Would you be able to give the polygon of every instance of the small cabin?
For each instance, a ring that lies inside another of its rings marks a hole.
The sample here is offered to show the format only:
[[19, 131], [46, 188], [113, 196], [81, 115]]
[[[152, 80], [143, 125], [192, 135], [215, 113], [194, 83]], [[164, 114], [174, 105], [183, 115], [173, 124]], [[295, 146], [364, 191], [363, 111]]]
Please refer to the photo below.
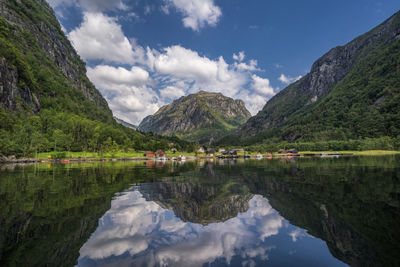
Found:
[[144, 153], [144, 156], [147, 158], [154, 158], [155, 157], [155, 153], [151, 151], [148, 151]]
[[199, 153], [205, 153], [205, 151], [203, 147], [201, 147], [196, 151]]
[[166, 156], [165, 152], [161, 150], [157, 150], [157, 153], [156, 151], [155, 155], [157, 158], [166, 157]]
[[221, 148], [217, 151], [221, 153], [223, 153], [227, 151], [223, 148]]
[[233, 150], [228, 153], [232, 156], [237, 156], [237, 151], [235, 150]]
[[216, 153], [214, 149], [209, 149], [207, 152], [207, 156], [212, 157], [214, 157]]
[[175, 154], [178, 150], [176, 148], [172, 148], [171, 151], [171, 152]]

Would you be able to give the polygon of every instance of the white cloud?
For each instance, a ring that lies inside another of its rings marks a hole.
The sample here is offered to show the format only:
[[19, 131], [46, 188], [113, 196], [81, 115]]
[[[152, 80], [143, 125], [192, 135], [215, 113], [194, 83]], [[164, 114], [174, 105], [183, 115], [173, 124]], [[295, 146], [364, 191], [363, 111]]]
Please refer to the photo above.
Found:
[[167, 4], [162, 8], [167, 15], [169, 12], [169, 7], [172, 6], [176, 8], [184, 16], [183, 21], [184, 26], [198, 32], [202, 28], [207, 25], [211, 26], [215, 26], [218, 22], [222, 14], [221, 9], [214, 4], [214, 0], [164, 0]]
[[[88, 68], [88, 75], [91, 80], [102, 92], [110, 103], [111, 109], [123, 119], [123, 110], [127, 111], [129, 115], [127, 121], [136, 124], [146, 116], [154, 113], [160, 107], [182, 96], [202, 90], [213, 92], [220, 92], [229, 97], [243, 100], [251, 114], [255, 115], [275, 93], [268, 80], [255, 75], [251, 75], [252, 71], [257, 70], [257, 61], [250, 60], [250, 64], [235, 62], [229, 65], [222, 56], [215, 60], [202, 56], [196, 52], [180, 46], [171, 46], [160, 51], [148, 48], [144, 49], [132, 41], [135, 48], [135, 61], [140, 62], [142, 67], [133, 67], [129, 70], [125, 68], [102, 65], [92, 68]], [[238, 54], [238, 59], [245, 60], [244, 52]], [[125, 99], [128, 94], [132, 94], [135, 99], [131, 98]], [[135, 106], [128, 107], [128, 103]]]
[[205, 57], [200, 57], [197, 52], [184, 48], [180, 46], [173, 46], [164, 49], [164, 54], [160, 54], [156, 57], [155, 66], [158, 71], [163, 74], [171, 74], [177, 77], [182, 78], [186, 78], [199, 81], [206, 81], [212, 79], [216, 79], [218, 71], [218, 63], [209, 59]]
[[234, 53], [233, 55], [233, 59], [237, 61], [242, 62], [245, 58], [245, 52], [243, 51], [241, 51], [237, 54]]
[[124, 64], [130, 64], [134, 63], [134, 54], [132, 45], [122, 31], [121, 26], [117, 23], [115, 18], [109, 17], [101, 13], [90, 13], [86, 12], [84, 15], [83, 21], [79, 28], [75, 29], [69, 33], [69, 38], [81, 57], [87, 60], [95, 60], [97, 59]]
[[236, 69], [244, 71], [263, 71], [257, 67], [258, 65], [258, 64], [257, 60], [252, 59], [247, 63], [243, 62], [246, 56], [244, 51], [242, 51], [237, 54], [234, 53], [232, 58], [235, 60], [234, 64], [233, 64]]
[[163, 99], [169, 99], [173, 100], [185, 95], [185, 91], [180, 88], [178, 88], [174, 86], [169, 86], [165, 88], [161, 90], [160, 89], [160, 94]]
[[155, 113], [161, 107], [158, 103], [157, 99], [157, 95], [151, 88], [141, 87], [135, 87], [126, 87], [124, 90], [124, 94], [119, 94], [113, 97], [111, 96], [106, 96], [107, 101], [115, 116], [126, 121], [136, 125], [139, 125], [142, 119], [147, 116]]
[[187, 93], [193, 93], [202, 90], [217, 92], [221, 92], [227, 96], [234, 97], [243, 87], [247, 81], [246, 74], [240, 71], [235, 70], [233, 67], [226, 63], [222, 56], [216, 60], [212, 60], [206, 57], [200, 56], [197, 52], [178, 46], [173, 46], [164, 49], [162, 52], [153, 53], [152, 59], [154, 71], [160, 75], [164, 82], [174, 83], [178, 81], [184, 81], [187, 87], [182, 89]]
[[287, 76], [283, 74], [281, 74], [281, 76], [277, 79], [282, 82], [282, 83], [287, 85], [299, 80], [300, 78], [301, 80], [302, 76], [294, 77]]
[[266, 103], [270, 98], [270, 97], [263, 95], [258, 94], [249, 90], [242, 90], [237, 96], [237, 98], [243, 100], [245, 103], [247, 108], [252, 115], [254, 115], [264, 107]]
[[147, 84], [150, 80], [149, 73], [145, 70], [139, 67], [133, 66], [130, 70], [120, 67], [117, 68], [112, 66], [103, 65], [99, 65], [94, 68], [87, 67], [87, 74], [91, 81], [100, 87], [105, 88], [113, 86], [116, 84], [123, 85], [130, 85], [139, 86]]
[[[134, 61], [141, 66], [134, 66], [129, 69], [101, 64], [93, 68], [89, 67], [87, 74], [90, 79], [101, 91], [109, 103], [112, 110], [118, 117], [134, 124], [138, 124], [145, 116], [153, 114], [162, 106], [182, 96], [203, 90], [213, 92], [219, 92], [229, 97], [243, 100], [251, 114], [255, 115], [275, 93], [268, 79], [262, 78], [256, 75], [252, 75], [251, 71], [258, 71], [256, 60], [250, 60], [248, 64], [244, 62], [229, 64], [221, 57], [214, 60], [200, 55], [195, 51], [179, 46], [167, 47], [160, 51], [147, 47], [146, 49], [138, 45], [135, 40], [131, 40]], [[237, 55], [238, 60], [244, 60], [245, 56], [244, 52]]]
[[158, 95], [152, 88], [147, 85], [152, 85], [152, 81], [147, 71], [135, 66], [129, 70], [121, 67], [116, 68], [116, 67], [104, 65], [100, 65], [93, 68], [89, 68], [87, 73], [89, 78], [101, 92], [106, 99], [115, 116], [128, 122], [138, 125], [143, 118], [156, 112], [161, 106]]
[[270, 84], [270, 83], [269, 79], [259, 77], [259, 76], [253, 74], [252, 77], [252, 88], [257, 92], [262, 95], [268, 96], [272, 96], [275, 94], [274, 89]]
[[257, 67], [258, 65], [258, 64], [257, 60], [251, 59], [253, 60], [250, 60], [248, 64], [247, 64], [243, 62], [237, 63], [236, 61], [233, 66], [239, 70], [246, 71], [263, 71]]

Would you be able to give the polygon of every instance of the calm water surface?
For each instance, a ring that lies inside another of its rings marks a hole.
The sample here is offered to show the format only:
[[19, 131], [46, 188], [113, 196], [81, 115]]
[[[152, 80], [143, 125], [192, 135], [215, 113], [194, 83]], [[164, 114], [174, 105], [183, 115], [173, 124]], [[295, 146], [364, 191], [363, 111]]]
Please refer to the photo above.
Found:
[[12, 166], [0, 166], [0, 266], [349, 266], [400, 266], [400, 156], [283, 160], [195, 162], [165, 164], [136, 162], [126, 163]]

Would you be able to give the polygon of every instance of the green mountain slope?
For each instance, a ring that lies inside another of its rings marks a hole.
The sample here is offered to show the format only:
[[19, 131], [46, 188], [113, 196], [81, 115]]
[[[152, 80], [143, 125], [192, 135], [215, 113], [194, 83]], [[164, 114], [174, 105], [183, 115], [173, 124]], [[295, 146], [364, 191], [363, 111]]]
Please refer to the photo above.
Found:
[[308, 141], [343, 140], [383, 137], [382, 136], [396, 137], [400, 135], [400, 11], [379, 26], [349, 43], [344, 46], [334, 48], [314, 63], [311, 72], [273, 97], [257, 115], [253, 117], [233, 135], [225, 138], [221, 143], [231, 143], [239, 137], [246, 144], [260, 143], [269, 140]]
[[251, 115], [245, 106], [243, 101], [239, 100], [234, 100], [219, 93], [212, 93], [201, 91], [199, 93], [180, 98], [172, 103], [163, 107], [153, 115], [145, 118], [139, 126], [139, 129], [146, 132], [151, 132], [164, 135], [175, 135], [189, 141], [196, 141], [202, 143], [210, 143], [217, 138], [235, 129], [244, 123]]
[[28, 156], [40, 151], [63, 150], [72, 150], [79, 151], [84, 150], [95, 151], [118, 148], [151, 149], [155, 147], [165, 148], [170, 141], [163, 138], [146, 136], [133, 130], [125, 128], [114, 120], [106, 101], [87, 78], [85, 64], [80, 58], [61, 29], [53, 11], [44, 0], [0, 0], [0, 156], [7, 155]]

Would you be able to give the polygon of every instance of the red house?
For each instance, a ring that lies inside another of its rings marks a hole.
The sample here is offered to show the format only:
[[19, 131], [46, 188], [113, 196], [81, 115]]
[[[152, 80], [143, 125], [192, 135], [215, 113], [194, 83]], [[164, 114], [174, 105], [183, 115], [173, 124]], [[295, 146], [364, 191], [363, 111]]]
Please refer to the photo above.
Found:
[[166, 157], [166, 156], [165, 152], [161, 150], [157, 150], [157, 153], [156, 151], [155, 155], [157, 158]]
[[146, 151], [148, 152], [145, 152], [144, 156], [147, 158], [154, 158], [155, 157], [155, 153], [151, 151]]

